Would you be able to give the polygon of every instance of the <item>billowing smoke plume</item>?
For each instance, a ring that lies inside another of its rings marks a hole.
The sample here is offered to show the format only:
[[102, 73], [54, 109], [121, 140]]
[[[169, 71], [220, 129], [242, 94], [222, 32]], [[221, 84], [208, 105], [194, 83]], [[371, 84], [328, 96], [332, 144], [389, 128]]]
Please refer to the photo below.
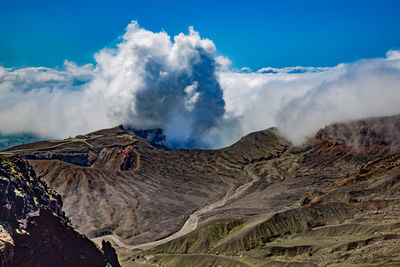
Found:
[[345, 120], [400, 113], [400, 51], [390, 50], [384, 58], [370, 59], [328, 68], [308, 67], [264, 68], [256, 72], [240, 72], [229, 70], [229, 59], [216, 56], [216, 48], [211, 40], [203, 39], [191, 27], [188, 34], [179, 34], [172, 39], [165, 32], [155, 33], [140, 28], [136, 22], [131, 22], [120, 44], [115, 49], [103, 49], [95, 55], [96, 64], [82, 66], [66, 61], [62, 70], [39, 68], [8, 69], [0, 67], [0, 133], [7, 134], [23, 132], [35, 133], [46, 137], [63, 138], [121, 124], [137, 129], [162, 128], [167, 138], [168, 144], [173, 147], [219, 147], [231, 144], [244, 134], [277, 125], [285, 135], [296, 143], [300, 143], [327, 124]]
[[216, 75], [218, 65], [215, 56], [215, 47], [212, 41], [200, 38], [199, 34], [190, 28], [189, 35], [180, 34], [174, 37], [173, 43], [165, 32], [155, 33], [139, 28], [138, 23], [134, 22], [127, 27], [127, 31], [117, 49], [113, 50], [104, 50], [96, 55], [97, 67], [98, 74], [89, 86], [89, 93], [95, 97], [98, 93], [104, 96], [106, 108], [111, 119], [136, 128], [144, 129], [161, 127], [167, 136], [169, 144], [173, 146], [201, 146], [208, 145], [202, 139], [205, 133], [221, 119], [224, 113], [224, 105], [223, 94]]
[[87, 65], [80, 68], [72, 63], [66, 62], [64, 72], [43, 68], [33, 68], [14, 70], [2, 68], [0, 74], [1, 89], [0, 131], [6, 133], [27, 130], [44, 135], [59, 136], [74, 135], [101, 128], [122, 124], [136, 129], [162, 128], [171, 147], [207, 147], [211, 144], [204, 138], [205, 134], [221, 120], [224, 113], [223, 93], [217, 78], [217, 69], [221, 67], [215, 55], [215, 46], [211, 40], [201, 38], [191, 27], [188, 35], [182, 34], [175, 36], [173, 42], [165, 32], [155, 33], [140, 28], [136, 22], [132, 22], [128, 27], [121, 43], [114, 49], [104, 49], [95, 55], [96, 66]]

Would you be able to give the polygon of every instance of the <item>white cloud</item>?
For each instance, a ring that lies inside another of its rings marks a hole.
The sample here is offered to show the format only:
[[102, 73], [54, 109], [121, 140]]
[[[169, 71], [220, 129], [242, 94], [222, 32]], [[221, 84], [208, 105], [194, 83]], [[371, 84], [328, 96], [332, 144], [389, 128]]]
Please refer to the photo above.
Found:
[[198, 84], [196, 80], [192, 85], [187, 86], [184, 90], [185, 94], [186, 94], [185, 101], [185, 106], [187, 110], [192, 111], [200, 96], [200, 93], [196, 91]]
[[248, 73], [252, 72], [252, 70], [248, 67], [242, 67], [239, 71], [239, 72]]
[[93, 71], [93, 66], [87, 65], [80, 67], [73, 63], [66, 61], [64, 65], [64, 70], [62, 71], [42, 67], [34, 68], [12, 69], [1, 68], [0, 73], [0, 132], [8, 134], [18, 132], [31, 132], [45, 136], [59, 136], [68, 131], [69, 127], [68, 120], [72, 122], [76, 120], [74, 117], [79, 117], [80, 113], [72, 112], [76, 110], [75, 106], [80, 103], [83, 93], [80, 87], [92, 79]]
[[218, 62], [219, 67], [219, 71], [228, 71], [232, 63], [230, 59], [226, 57], [222, 56], [217, 56], [216, 59], [217, 64]]
[[239, 71], [229, 69], [231, 62], [228, 58], [216, 55], [216, 48], [211, 40], [201, 38], [199, 33], [190, 28], [188, 34], [180, 34], [171, 39], [166, 32], [155, 33], [141, 28], [135, 21], [128, 25], [122, 40], [115, 49], [104, 49], [95, 54], [96, 65], [77, 66], [74, 62], [65, 61], [63, 70], [44, 68], [30, 68], [12, 69], [0, 67], [0, 132], [8, 134], [28, 131], [46, 136], [59, 138], [76, 135], [103, 128], [123, 124], [138, 128], [162, 127], [171, 146], [183, 147], [218, 147], [231, 144], [245, 134], [277, 125], [284, 134], [294, 142], [299, 143], [325, 125], [337, 121], [400, 113], [400, 51], [391, 49], [384, 58], [368, 59], [349, 64], [340, 64], [332, 68], [310, 67], [263, 68], [253, 73], [246, 67]]
[[319, 72], [326, 71], [332, 68], [328, 67], [311, 67], [295, 66], [297, 67], [292, 67], [278, 68], [268, 67], [262, 68], [257, 71], [259, 73], [296, 73], [315, 72]]
[[[9, 133], [24, 130], [54, 136], [67, 136], [98, 129], [123, 124], [137, 128], [149, 128], [162, 127], [171, 146], [208, 146], [208, 141], [203, 139], [204, 134], [220, 120], [224, 113], [223, 93], [218, 82], [216, 72], [220, 67], [215, 55], [215, 46], [211, 40], [200, 38], [199, 34], [190, 26], [188, 35], [181, 33], [174, 37], [174, 43], [165, 32], [156, 33], [140, 28], [136, 21], [128, 25], [122, 40], [115, 49], [103, 49], [95, 55], [96, 67], [88, 66], [78, 67], [73, 63], [66, 61], [63, 72], [45, 68], [27, 68], [16, 70], [1, 69], [0, 90], [8, 90], [2, 94], [0, 100], [0, 131]], [[5, 101], [11, 98], [11, 102]]]
[[326, 125], [335, 122], [374, 116], [390, 115], [400, 113], [400, 58], [396, 57], [398, 51], [390, 51], [386, 58], [382, 58], [363, 60], [353, 63], [339, 65], [320, 72], [310, 71], [299, 74], [285, 72], [269, 73], [265, 74], [261, 73], [242, 74], [225, 72], [220, 74], [221, 85], [224, 91], [227, 112], [234, 118], [240, 118], [241, 131], [239, 136], [252, 131], [264, 129], [268, 126], [278, 126], [287, 137], [297, 144], [301, 143], [309, 136], [313, 136], [317, 130]]
[[400, 59], [400, 50], [389, 50], [386, 54], [387, 59], [392, 60], [396, 60]]

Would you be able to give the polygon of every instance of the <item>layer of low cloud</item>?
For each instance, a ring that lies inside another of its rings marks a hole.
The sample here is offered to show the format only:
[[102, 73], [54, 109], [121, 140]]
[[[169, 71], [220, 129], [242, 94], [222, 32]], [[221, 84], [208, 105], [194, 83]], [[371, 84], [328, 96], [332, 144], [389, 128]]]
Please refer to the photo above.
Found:
[[374, 116], [400, 114], [400, 50], [391, 50], [383, 58], [367, 59], [328, 68], [312, 67], [263, 68], [255, 73], [246, 68], [239, 71], [230, 69], [230, 59], [216, 54], [216, 48], [212, 40], [200, 38], [199, 33], [190, 28], [188, 34], [181, 33], [172, 39], [166, 32], [155, 33], [141, 28], [135, 21], [128, 26], [120, 44], [115, 49], [103, 49], [95, 55], [96, 64], [80, 66], [66, 60], [63, 69], [35, 68], [7, 69], [0, 66], [0, 132], [6, 134], [29, 132], [52, 138], [63, 138], [121, 124], [138, 129], [162, 128], [171, 147], [220, 147], [228, 145], [250, 132], [276, 126], [294, 143], [298, 144], [329, 123]]
[[240, 119], [241, 134], [266, 128], [266, 126], [277, 126], [294, 144], [299, 144], [315, 134], [317, 130], [331, 123], [377, 116], [400, 114], [400, 55], [399, 51], [390, 50], [384, 58], [367, 59], [348, 64], [343, 64], [321, 71], [312, 70], [301, 73], [289, 73], [285, 71], [280, 71], [274, 74], [256, 73], [247, 74], [226, 72], [220, 73], [221, 86], [224, 90], [224, 96], [226, 103], [226, 116]]

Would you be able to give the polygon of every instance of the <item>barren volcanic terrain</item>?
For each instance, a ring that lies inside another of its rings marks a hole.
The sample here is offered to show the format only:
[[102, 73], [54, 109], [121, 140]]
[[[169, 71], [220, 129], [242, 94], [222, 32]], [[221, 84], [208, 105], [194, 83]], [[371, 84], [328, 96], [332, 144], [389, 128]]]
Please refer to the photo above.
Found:
[[176, 266], [285, 266], [291, 264], [302, 266], [337, 265], [400, 265], [400, 115], [330, 125], [319, 131], [316, 136], [301, 146], [294, 147], [273, 128], [247, 135], [230, 147], [214, 150], [183, 149], [166, 151], [153, 147], [148, 141], [121, 127], [103, 130], [64, 140], [40, 142], [18, 146], [7, 150], [2, 154], [17, 155], [30, 161], [39, 177], [62, 196], [65, 212], [76, 229], [95, 240], [108, 239], [119, 247], [121, 264], [132, 267], [135, 261]]

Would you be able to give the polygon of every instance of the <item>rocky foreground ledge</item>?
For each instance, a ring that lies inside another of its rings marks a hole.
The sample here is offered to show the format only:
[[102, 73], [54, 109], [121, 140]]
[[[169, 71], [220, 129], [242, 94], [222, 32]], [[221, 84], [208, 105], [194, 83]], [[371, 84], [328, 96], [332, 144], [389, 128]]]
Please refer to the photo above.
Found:
[[62, 210], [62, 203], [60, 195], [49, 189], [45, 183], [36, 177], [32, 167], [27, 162], [17, 158], [8, 158], [0, 155], [0, 266], [106, 266], [107, 262], [106, 255], [110, 258], [110, 249], [105, 253], [86, 237], [75, 231]]

